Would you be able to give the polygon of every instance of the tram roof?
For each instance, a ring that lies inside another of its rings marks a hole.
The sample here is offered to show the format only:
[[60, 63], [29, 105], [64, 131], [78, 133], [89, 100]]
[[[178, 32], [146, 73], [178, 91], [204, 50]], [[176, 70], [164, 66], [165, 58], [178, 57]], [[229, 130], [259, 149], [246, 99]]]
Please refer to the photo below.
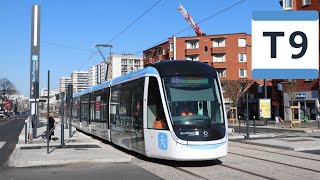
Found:
[[152, 67], [156, 68], [159, 73], [161, 77], [180, 74], [178, 75], [196, 75], [211, 76], [216, 77], [217, 75], [215, 69], [211, 66], [207, 64], [198, 61], [182, 60], [163, 60], [150, 64], [148, 64], [148, 67]]
[[147, 67], [142, 69], [141, 69], [125, 75], [123, 76], [118, 77], [112, 80], [111, 81], [111, 85], [114, 85], [128, 81], [142, 77], [153, 75], [159, 75], [158, 70], [153, 67]]
[[115, 85], [124, 82], [134, 79], [147, 76], [150, 75], [159, 75], [159, 74], [155, 68], [151, 67], [146, 67], [146, 68], [135, 71], [131, 73], [127, 74], [123, 76], [118, 77], [112, 80], [90, 87], [80, 92], [73, 94], [73, 97], [81, 96], [82, 95], [108, 87], [111, 85]]

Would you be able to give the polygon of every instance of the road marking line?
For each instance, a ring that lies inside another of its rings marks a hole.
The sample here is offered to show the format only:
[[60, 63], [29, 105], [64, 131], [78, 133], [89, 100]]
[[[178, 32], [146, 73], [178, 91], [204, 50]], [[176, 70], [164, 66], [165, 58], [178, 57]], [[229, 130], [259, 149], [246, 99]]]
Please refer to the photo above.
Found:
[[6, 142], [0, 142], [0, 149], [1, 149]]
[[11, 119], [11, 120], [1, 124], [0, 125], [1, 126], [5, 124], [14, 120], [16, 119]]

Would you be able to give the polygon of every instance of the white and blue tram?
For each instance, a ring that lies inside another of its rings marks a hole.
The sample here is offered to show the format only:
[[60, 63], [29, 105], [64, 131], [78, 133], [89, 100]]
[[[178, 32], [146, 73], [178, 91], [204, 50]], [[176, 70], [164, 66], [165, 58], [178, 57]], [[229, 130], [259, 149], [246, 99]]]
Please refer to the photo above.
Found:
[[[149, 65], [145, 68], [89, 88], [79, 93], [73, 94], [72, 120], [73, 126], [86, 132], [102, 138], [122, 147], [145, 155], [149, 157], [182, 161], [192, 161], [218, 159], [227, 155], [228, 140], [227, 137], [227, 125], [225, 107], [220, 82], [218, 77], [214, 68], [206, 64], [199, 62], [179, 60], [171, 61], [168, 60], [155, 63]], [[165, 125], [161, 128], [154, 128], [154, 123], [158, 114], [163, 114]], [[179, 112], [188, 108], [188, 113], [183, 114]]]

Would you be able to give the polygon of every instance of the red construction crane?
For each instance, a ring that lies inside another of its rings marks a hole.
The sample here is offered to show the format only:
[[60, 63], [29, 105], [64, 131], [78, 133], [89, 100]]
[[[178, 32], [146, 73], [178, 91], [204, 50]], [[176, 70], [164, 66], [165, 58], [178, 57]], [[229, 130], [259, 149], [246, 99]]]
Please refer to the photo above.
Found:
[[182, 5], [180, 4], [178, 8], [178, 10], [186, 20], [192, 27], [197, 35], [197, 36], [201, 36], [206, 34], [202, 32], [200, 28], [194, 21], [190, 15]]

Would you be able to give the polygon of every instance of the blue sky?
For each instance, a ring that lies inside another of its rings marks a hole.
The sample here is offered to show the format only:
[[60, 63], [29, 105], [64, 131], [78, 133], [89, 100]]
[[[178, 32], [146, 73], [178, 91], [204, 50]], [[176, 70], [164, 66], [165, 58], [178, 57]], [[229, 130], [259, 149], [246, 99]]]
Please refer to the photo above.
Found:
[[[51, 70], [51, 88], [58, 88], [60, 76], [69, 76], [73, 70], [85, 70], [101, 61], [101, 57], [98, 54], [91, 59], [89, 59], [95, 49], [93, 44], [102, 43], [107, 43], [159, 0], [121, 0], [116, 1], [106, 0], [0, 0], [0, 59], [1, 65], [0, 78], [6, 77], [13, 82], [21, 93], [29, 98], [29, 84], [31, 29], [31, 9], [33, 4], [41, 5], [41, 24], [40, 73], [40, 88], [47, 87], [47, 71]], [[142, 56], [142, 50], [146, 49], [189, 27], [189, 25], [183, 18], [177, 9], [180, 1], [196, 22], [200, 21], [240, 1], [241, 0], [163, 0], [123, 33], [110, 43], [115, 47], [111, 50], [115, 53], [135, 53]], [[280, 10], [278, 0], [247, 0], [242, 3], [200, 24], [201, 30], [209, 35], [213, 34], [242, 32], [251, 33], [251, 11], [268, 10]], [[194, 30], [190, 29], [176, 36], [195, 36]]]

